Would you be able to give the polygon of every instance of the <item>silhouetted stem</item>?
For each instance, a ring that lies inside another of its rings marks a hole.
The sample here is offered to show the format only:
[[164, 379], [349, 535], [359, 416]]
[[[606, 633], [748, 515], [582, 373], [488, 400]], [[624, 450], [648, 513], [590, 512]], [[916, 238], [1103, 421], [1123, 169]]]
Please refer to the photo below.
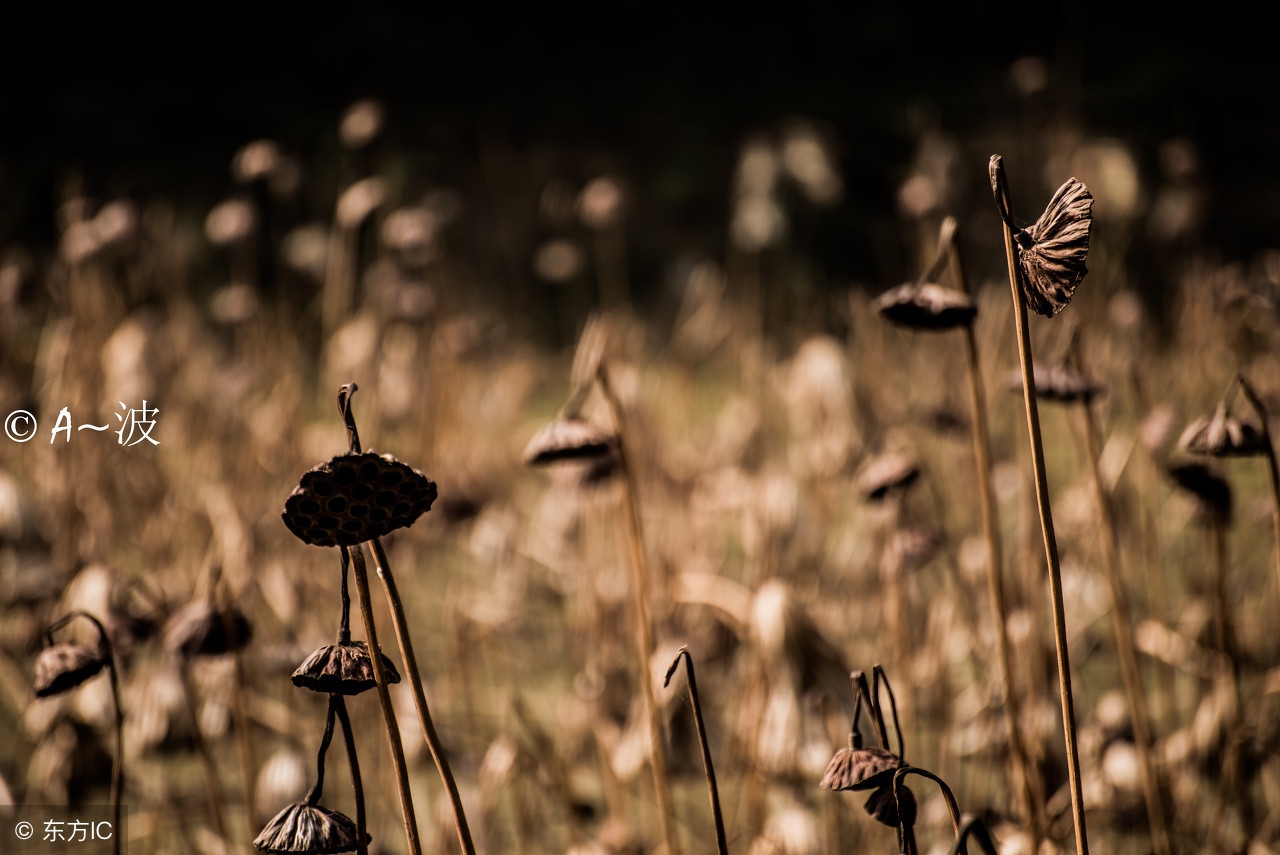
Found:
[[[879, 694], [881, 684], [889, 695], [892, 717], [898, 742], [897, 757], [905, 763], [905, 750], [899, 718], [896, 706], [896, 700], [887, 676], [882, 666], [877, 664], [873, 666], [874, 686], [874, 697], [876, 704], [876, 713], [883, 721], [883, 716], [879, 703]], [[886, 743], [885, 750], [890, 750]]]
[[1088, 855], [1088, 847], [1067, 640], [1065, 611], [1060, 563], [1054, 530], [1035, 391], [1034, 366], [1026, 306], [1015, 247], [1015, 235], [1012, 225], [1012, 201], [1001, 159], [998, 155], [991, 158], [991, 175], [997, 202], [1004, 224], [1006, 255], [1014, 312], [1033, 469], [1035, 479], [1037, 503], [1048, 568], [1054, 623], [1054, 633], [1074, 829], [1078, 855]]
[[711, 754], [706, 734], [694, 671], [693, 661], [686, 647], [682, 647], [669, 668], [664, 683], [666, 689], [682, 658], [686, 665], [688, 688], [707, 781], [710, 801], [716, 830], [718, 851], [722, 855], [728, 855], [726, 837]]
[[353, 730], [343, 696], [333, 693], [330, 697], [331, 708], [335, 711], [342, 729], [348, 762], [356, 813], [357, 839], [357, 855], [367, 855], [368, 851], [366, 809], [362, 781]]
[[369, 590], [365, 560], [360, 546], [346, 547], [354, 570], [355, 583], [380, 704], [388, 737], [401, 805], [403, 819], [410, 855], [421, 855], [421, 849], [410, 787], [406, 762], [398, 724], [389, 694], [386, 672], [377, 635]]
[[[1005, 718], [1009, 734], [1010, 755], [1019, 800], [1033, 839], [1033, 848], [1038, 848], [1043, 832], [1042, 810], [1043, 796], [1038, 775], [1034, 775], [1028, 759], [1020, 723], [1020, 704], [1013, 681], [1012, 661], [1007, 626], [1008, 619], [997, 503], [991, 477], [991, 463], [986, 401], [975, 332], [971, 323], [964, 326], [966, 360], [978, 491], [980, 495], [981, 522], [987, 557], [987, 583], [990, 606], [996, 623], [996, 649]], [[969, 293], [962, 257], [953, 227], [948, 233], [950, 270], [954, 282], [962, 291]]]
[[401, 599], [385, 553], [378, 538], [373, 538], [371, 543], [375, 566], [390, 608], [394, 628], [404, 664], [407, 679], [411, 686], [416, 710], [424, 738], [447, 792], [454, 817], [455, 826], [462, 852], [471, 855], [475, 852], [459, 791], [442, 744], [434, 727], [413, 648]]
[[1112, 622], [1123, 685], [1134, 731], [1135, 746], [1155, 855], [1171, 855], [1172, 847], [1152, 747], [1151, 729], [1134, 642], [1128, 599], [1121, 573], [1117, 531], [1109, 494], [1103, 484], [1100, 469], [1100, 437], [1092, 407], [1087, 402], [1083, 404], [1086, 448], [1090, 463], [1091, 478], [1101, 531], [1099, 540], [1104, 572], [1107, 576], [1111, 598]]
[[967, 840], [971, 837], [977, 841], [982, 851], [987, 855], [998, 855], [998, 852], [985, 825], [978, 816], [968, 815], [961, 824], [959, 832], [949, 851], [948, 855], [958, 855], [963, 849]]
[[609, 383], [603, 360], [596, 371], [599, 387], [609, 406], [617, 431], [617, 454], [626, 489], [628, 540], [631, 556], [633, 591], [636, 609], [636, 642], [640, 684], [642, 689], [651, 745], [650, 759], [660, 823], [667, 855], [678, 855], [679, 851], [675, 833], [662, 730], [649, 665], [654, 648], [646, 591], [647, 569], [634, 473], [627, 455], [621, 407]]

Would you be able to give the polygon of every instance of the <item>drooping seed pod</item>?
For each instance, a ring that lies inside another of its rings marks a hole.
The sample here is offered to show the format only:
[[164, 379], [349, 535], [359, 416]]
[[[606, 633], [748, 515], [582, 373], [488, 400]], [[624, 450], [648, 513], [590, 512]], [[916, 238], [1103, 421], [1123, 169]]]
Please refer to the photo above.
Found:
[[431, 507], [438, 494], [436, 484], [424, 475], [390, 456], [367, 453], [340, 455], [304, 474], [298, 486], [287, 499], [282, 517], [291, 532], [306, 543], [318, 546], [353, 546], [410, 525]]
[[855, 485], [860, 494], [868, 501], [879, 501], [898, 491], [903, 490], [912, 485], [920, 476], [920, 469], [915, 460], [904, 454], [897, 452], [885, 452], [866, 461], [860, 468], [855, 477]]
[[[1048, 366], [1034, 365], [1034, 377], [1037, 398], [1054, 403], [1089, 403], [1105, 392], [1105, 387], [1089, 379], [1067, 362], [1058, 362]], [[1010, 374], [1009, 384], [1010, 390], [1022, 392], [1022, 377], [1020, 371]]]
[[880, 315], [894, 324], [922, 331], [945, 331], [972, 324], [977, 312], [977, 307], [973, 300], [965, 293], [933, 283], [906, 283], [883, 293], [872, 303], [873, 307]]
[[[360, 641], [349, 641], [321, 647], [310, 655], [294, 672], [291, 679], [294, 685], [324, 694], [356, 695], [376, 687], [371, 659], [366, 642]], [[388, 684], [400, 683], [401, 678], [390, 659], [383, 654], [382, 659]]]
[[900, 787], [900, 798], [895, 798], [892, 780], [887, 784], [881, 785], [874, 790], [864, 804], [864, 810], [879, 823], [896, 829], [901, 825], [914, 826], [917, 816], [917, 805], [911, 790], [904, 786]]
[[34, 669], [34, 696], [41, 698], [57, 695], [73, 689], [98, 673], [108, 664], [108, 657], [104, 650], [82, 644], [60, 643], [44, 648], [37, 657]]
[[1181, 449], [1190, 453], [1219, 457], [1236, 457], [1265, 456], [1270, 453], [1269, 445], [1259, 429], [1230, 413], [1224, 404], [1220, 404], [1213, 416], [1200, 418], [1190, 424], [1180, 437], [1178, 445]]
[[1015, 238], [1018, 244], [1018, 258], [1024, 281], [1023, 294], [1029, 308], [1046, 317], [1055, 316], [1068, 304], [1087, 271], [1086, 261], [1089, 245], [1093, 198], [1084, 184], [1075, 178], [1069, 178], [1055, 193], [1041, 217], [1025, 230], [1014, 230]]
[[240, 650], [246, 646], [252, 635], [251, 625], [243, 613], [234, 606], [221, 607], [209, 598], [201, 598], [190, 603], [174, 614], [169, 620], [164, 636], [166, 649], [178, 653], [187, 659], [202, 656], [216, 656]]
[[820, 782], [820, 788], [836, 791], [859, 791], [888, 787], [892, 798], [892, 782], [894, 773], [903, 765], [903, 761], [897, 756], [882, 748], [864, 748], [851, 745], [837, 751], [828, 765]]
[[1203, 521], [1212, 523], [1229, 524], [1232, 516], [1233, 503], [1230, 486], [1224, 477], [1211, 467], [1200, 463], [1185, 463], [1167, 467], [1167, 472], [1177, 485], [1193, 495], [1197, 501], [1197, 515]]
[[615, 436], [580, 418], [558, 418], [549, 423], [536, 433], [525, 448], [523, 459], [527, 465], [541, 466], [562, 461], [599, 459], [613, 454], [617, 444]]
[[[257, 849], [272, 853], [294, 853], [298, 855], [330, 855], [355, 851], [359, 846], [357, 829], [354, 822], [344, 814], [316, 805], [303, 802], [290, 805], [281, 811], [266, 825], [253, 842]], [[366, 833], [364, 843], [370, 843], [371, 837]]]

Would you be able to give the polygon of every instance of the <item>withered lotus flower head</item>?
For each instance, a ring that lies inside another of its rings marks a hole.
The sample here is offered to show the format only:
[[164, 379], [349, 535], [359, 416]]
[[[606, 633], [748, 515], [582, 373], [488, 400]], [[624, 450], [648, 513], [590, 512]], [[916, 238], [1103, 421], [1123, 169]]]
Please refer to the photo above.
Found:
[[388, 455], [366, 452], [337, 456], [304, 474], [298, 486], [287, 499], [282, 517], [291, 532], [306, 543], [323, 547], [352, 546], [409, 526], [430, 509], [438, 494], [436, 484], [420, 472]]
[[1185, 463], [1167, 467], [1168, 473], [1177, 485], [1190, 493], [1196, 498], [1198, 515], [1207, 522], [1227, 524], [1231, 521], [1233, 504], [1230, 486], [1226, 479], [1211, 467], [1200, 463]]
[[[309, 656], [293, 673], [292, 681], [296, 686], [327, 694], [356, 695], [374, 688], [376, 684], [373, 672], [372, 662], [366, 643], [362, 641], [348, 641], [322, 647]], [[383, 654], [382, 659], [388, 683], [399, 683], [401, 679], [390, 659]]]
[[1267, 442], [1260, 429], [1229, 413], [1225, 407], [1220, 406], [1213, 416], [1201, 418], [1189, 425], [1179, 439], [1179, 447], [1187, 452], [1216, 457], [1235, 457], [1265, 456], [1271, 453]]
[[865, 811], [880, 824], [895, 828], [901, 825], [914, 826], [917, 818], [917, 805], [911, 790], [905, 786], [900, 787], [900, 798], [895, 798], [892, 780], [890, 782], [875, 789], [864, 804]]
[[545, 465], [561, 461], [598, 459], [612, 455], [617, 443], [615, 436], [580, 418], [557, 418], [538, 431], [526, 446], [523, 457], [525, 464], [537, 466]]
[[1084, 184], [1072, 177], [1059, 187], [1041, 217], [1025, 230], [1015, 226], [1002, 198], [1003, 165], [999, 155], [991, 157], [990, 170], [993, 189], [1000, 214], [1013, 233], [1017, 244], [1017, 254], [1024, 281], [1023, 293], [1027, 306], [1047, 318], [1058, 314], [1070, 301], [1077, 287], [1087, 272], [1086, 262], [1092, 218], [1093, 198]]
[[59, 643], [42, 649], [36, 660], [34, 670], [34, 686], [35, 696], [41, 698], [57, 695], [71, 690], [95, 675], [109, 663], [106, 651], [86, 645], [70, 643]]
[[252, 636], [251, 625], [243, 613], [233, 606], [219, 607], [215, 602], [203, 597], [187, 605], [170, 617], [164, 636], [165, 648], [172, 652], [176, 652], [187, 659], [203, 656], [214, 656], [236, 651], [245, 647]]
[[855, 478], [855, 485], [861, 495], [869, 501], [879, 501], [885, 499], [889, 494], [907, 488], [919, 478], [920, 470], [915, 460], [900, 452], [885, 452], [870, 459], [861, 466]]
[[[297, 853], [301, 855], [329, 855], [355, 851], [359, 844], [356, 824], [347, 816], [318, 805], [295, 803], [285, 808], [273, 818], [253, 841], [257, 849], [272, 853]], [[366, 833], [364, 843], [369, 843], [372, 838]]]
[[873, 306], [880, 315], [891, 322], [901, 326], [924, 331], [944, 331], [971, 324], [976, 315], [977, 306], [969, 296], [958, 290], [927, 282], [905, 284], [887, 291], [874, 301]]
[[854, 791], [869, 790], [887, 786], [891, 792], [893, 775], [903, 764], [900, 758], [884, 749], [875, 747], [867, 748], [844, 747], [838, 751], [829, 763], [819, 785], [824, 789], [838, 791]]
[[[1045, 366], [1038, 364], [1034, 366], [1034, 378], [1037, 397], [1042, 400], [1059, 403], [1088, 403], [1104, 393], [1105, 387], [1090, 380], [1065, 361]], [[1016, 371], [1010, 374], [1009, 386], [1012, 391], [1022, 392], [1022, 374]]]

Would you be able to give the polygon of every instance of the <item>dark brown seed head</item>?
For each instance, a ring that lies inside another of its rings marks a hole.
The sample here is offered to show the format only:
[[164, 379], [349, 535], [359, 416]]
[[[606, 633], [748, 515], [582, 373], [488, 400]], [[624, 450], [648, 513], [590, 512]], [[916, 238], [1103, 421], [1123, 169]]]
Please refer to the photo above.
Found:
[[[1060, 362], [1045, 366], [1034, 365], [1034, 377], [1037, 398], [1054, 403], [1088, 403], [1101, 395], [1106, 390], [1103, 386], [1090, 380], [1066, 362]], [[1022, 392], [1022, 376], [1018, 371], [1010, 374], [1010, 388], [1015, 391]]]
[[[273, 818], [253, 841], [255, 848], [270, 853], [297, 853], [301, 855], [328, 855], [355, 851], [358, 847], [358, 833], [355, 823], [345, 815], [317, 805], [295, 803], [285, 808]], [[371, 837], [366, 833], [364, 843], [371, 842]]]
[[[326, 694], [356, 695], [374, 688], [376, 684], [370, 655], [366, 643], [362, 641], [352, 641], [321, 647], [309, 656], [293, 673], [292, 682], [297, 686]], [[390, 659], [383, 654], [382, 660], [389, 684], [399, 683], [401, 678]]]
[[245, 647], [252, 636], [251, 625], [243, 613], [233, 606], [220, 607], [208, 599], [199, 599], [182, 608], [170, 618], [164, 636], [166, 649], [189, 659], [201, 656], [214, 656], [236, 651]]
[[409, 526], [431, 507], [437, 496], [437, 485], [424, 475], [390, 456], [367, 453], [340, 455], [304, 474], [298, 486], [287, 499], [282, 517], [291, 532], [306, 543], [319, 546], [352, 546]]
[[36, 660], [34, 671], [34, 689], [36, 697], [48, 697], [66, 692], [78, 686], [102, 670], [108, 663], [107, 655], [103, 650], [86, 645], [69, 643], [60, 643], [47, 647], [41, 651]]
[[866, 461], [860, 468], [855, 478], [855, 485], [861, 495], [869, 501], [879, 501], [884, 499], [891, 493], [907, 488], [918, 479], [920, 471], [916, 461], [900, 452], [885, 452]]
[[1237, 457], [1264, 456], [1270, 453], [1268, 443], [1259, 429], [1229, 413], [1225, 408], [1220, 407], [1212, 417], [1200, 418], [1188, 426], [1179, 439], [1179, 447], [1189, 453], [1220, 457]]
[[820, 782], [821, 788], [836, 791], [853, 791], [868, 790], [891, 785], [894, 772], [904, 764], [897, 756], [881, 748], [846, 748], [839, 749], [831, 760]]
[[884, 318], [897, 325], [924, 331], [944, 331], [971, 324], [977, 312], [977, 306], [969, 296], [960, 291], [931, 283], [909, 283], [886, 291], [873, 304], [874, 309]]
[[1086, 259], [1088, 252], [1093, 198], [1083, 183], [1072, 177], [1058, 189], [1041, 217], [1024, 231], [1017, 231], [1018, 257], [1024, 280], [1024, 297], [1029, 308], [1042, 315], [1051, 317], [1059, 313], [1070, 301], [1074, 292], [1087, 272]]
[[1229, 483], [1214, 469], [1202, 463], [1185, 463], [1169, 466], [1167, 470], [1170, 476], [1178, 486], [1192, 494], [1197, 500], [1197, 515], [1205, 522], [1229, 525], [1232, 515], [1232, 496]]
[[597, 459], [611, 455], [616, 447], [616, 437], [584, 420], [576, 418], [558, 418], [545, 426], [531, 439], [525, 449], [523, 459], [526, 464], [536, 466], [571, 460]]
[[899, 827], [900, 814], [904, 825], [909, 827], [914, 826], [917, 816], [917, 806], [912, 792], [905, 786], [900, 786], [900, 798], [895, 798], [892, 780], [886, 784], [882, 785], [873, 791], [864, 804], [864, 808], [868, 814], [880, 824], [895, 828]]

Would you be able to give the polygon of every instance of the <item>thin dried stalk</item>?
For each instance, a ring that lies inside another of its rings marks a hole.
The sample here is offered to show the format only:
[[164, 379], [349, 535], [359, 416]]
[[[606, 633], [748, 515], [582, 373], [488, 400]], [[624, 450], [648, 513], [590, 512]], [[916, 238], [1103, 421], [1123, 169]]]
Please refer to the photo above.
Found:
[[396, 778], [407, 842], [409, 847], [410, 855], [421, 855], [421, 847], [403, 747], [398, 724], [390, 698], [386, 674], [372, 609], [365, 558], [360, 546], [346, 547], [353, 568], [357, 594], [377, 688], [377, 692], [386, 728]]
[[617, 455], [626, 486], [628, 538], [631, 556], [633, 591], [636, 609], [636, 643], [639, 673], [651, 743], [650, 761], [661, 828], [667, 855], [680, 855], [674, 826], [670, 787], [666, 765], [662, 727], [649, 669], [649, 664], [654, 648], [650, 615], [647, 603], [647, 568], [634, 472], [627, 455], [621, 407], [608, 381], [603, 359], [597, 368], [597, 378], [600, 389], [609, 406], [617, 431]]
[[712, 759], [707, 739], [702, 711], [698, 694], [693, 662], [687, 648], [682, 647], [668, 670], [664, 683], [664, 688], [668, 685], [681, 660], [685, 661], [690, 698], [708, 786], [709, 796], [716, 830], [718, 851], [722, 855], [728, 855], [727, 842]]
[[1109, 583], [1113, 627], [1122, 680], [1132, 724], [1142, 786], [1155, 855], [1171, 855], [1172, 849], [1168, 822], [1164, 809], [1153, 750], [1150, 723], [1134, 641], [1128, 597], [1121, 574], [1116, 525], [1109, 495], [1103, 484], [1100, 469], [1100, 444], [1099, 431], [1091, 404], [1084, 401], [1085, 438], [1092, 483], [1101, 531], [1100, 543], [1103, 568]]
[[[1002, 554], [1000, 543], [998, 510], [991, 475], [990, 445], [985, 394], [975, 332], [971, 323], [964, 326], [966, 358], [973, 436], [983, 536], [986, 545], [988, 594], [993, 616], [996, 622], [997, 660], [1009, 737], [1010, 754], [1018, 797], [1036, 848], [1043, 837], [1043, 786], [1028, 759], [1020, 723], [1020, 704], [1013, 680], [1012, 660], [1007, 629], [1008, 611], [1006, 603]], [[950, 272], [957, 287], [968, 294], [968, 285], [960, 250], [953, 227], [945, 232], [949, 245]]]
[[1003, 214], [1006, 256], [1013, 303], [1033, 468], [1037, 490], [1037, 503], [1049, 574], [1060, 693], [1074, 828], [1078, 855], [1088, 855], [1088, 847], [1069, 660], [1061, 569], [1053, 523], [1035, 391], [1034, 366], [1028, 323], [1028, 311], [1019, 272], [1012, 227], [1012, 200], [1001, 160], [998, 155], [991, 158], [993, 187]]
[[378, 537], [370, 541], [376, 570], [391, 610], [392, 620], [403, 661], [406, 679], [411, 686], [416, 710], [424, 738], [448, 795], [454, 818], [456, 831], [463, 854], [475, 855], [475, 850], [459, 792], [441, 741], [435, 729], [426, 700], [425, 692], [413, 649], [403, 605], [385, 552]]
[[334, 693], [330, 698], [330, 702], [334, 709], [342, 728], [356, 810], [357, 844], [357, 855], [368, 855], [367, 827], [366, 811], [363, 787], [353, 730], [343, 696]]

